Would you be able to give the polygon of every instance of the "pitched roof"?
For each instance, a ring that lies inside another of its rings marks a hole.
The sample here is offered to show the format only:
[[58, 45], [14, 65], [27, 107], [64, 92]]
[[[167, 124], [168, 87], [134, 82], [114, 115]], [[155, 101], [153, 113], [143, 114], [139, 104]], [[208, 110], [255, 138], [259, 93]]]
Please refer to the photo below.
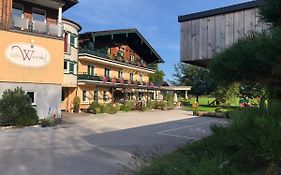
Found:
[[119, 43], [128, 45], [131, 49], [132, 49], [143, 59], [147, 62], [150, 63], [164, 63], [164, 61], [161, 57], [150, 44], [141, 34], [137, 29], [121, 29], [117, 30], [98, 31], [92, 32], [87, 32], [79, 35], [79, 40], [87, 39], [92, 38], [95, 43], [100, 42], [104, 42]]

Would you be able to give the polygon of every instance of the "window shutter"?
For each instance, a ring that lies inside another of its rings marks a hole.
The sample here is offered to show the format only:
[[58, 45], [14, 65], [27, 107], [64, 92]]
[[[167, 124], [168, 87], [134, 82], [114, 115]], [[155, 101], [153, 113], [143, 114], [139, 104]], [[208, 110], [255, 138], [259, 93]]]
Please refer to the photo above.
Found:
[[68, 52], [68, 38], [69, 34], [67, 33], [65, 33], [64, 44], [64, 52]]

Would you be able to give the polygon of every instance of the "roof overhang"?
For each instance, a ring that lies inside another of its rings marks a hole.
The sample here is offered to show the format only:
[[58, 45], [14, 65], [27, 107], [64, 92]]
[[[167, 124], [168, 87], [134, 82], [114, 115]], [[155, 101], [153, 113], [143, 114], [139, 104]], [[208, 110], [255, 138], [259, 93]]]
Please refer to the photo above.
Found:
[[229, 13], [237, 11], [239, 11], [254, 8], [259, 7], [265, 3], [264, 0], [254, 0], [256, 1], [252, 1], [244, 3], [234, 5], [220, 8], [204, 11], [190, 14], [181, 16], [178, 17], [178, 22], [183, 22], [198, 19], [213, 16]]
[[132, 49], [143, 59], [148, 63], [164, 63], [164, 61], [151, 45], [149, 43], [140, 33], [137, 29], [124, 29], [122, 30], [111, 30], [107, 31], [91, 32], [84, 33], [79, 35], [79, 40], [90, 39], [90, 38], [95, 42], [93, 43], [105, 42], [114, 45], [120, 45], [122, 44], [127, 45]]
[[78, 0], [23, 0], [23, 1], [39, 5], [50, 8], [55, 9], [59, 9], [61, 6], [63, 9], [63, 11], [65, 11], [78, 3]]

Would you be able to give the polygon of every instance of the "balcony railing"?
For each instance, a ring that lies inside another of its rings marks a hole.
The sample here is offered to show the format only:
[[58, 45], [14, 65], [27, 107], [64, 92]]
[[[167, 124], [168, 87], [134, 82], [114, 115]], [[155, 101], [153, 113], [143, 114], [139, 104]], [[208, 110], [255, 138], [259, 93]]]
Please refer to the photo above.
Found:
[[78, 76], [78, 81], [81, 80], [86, 80], [95, 81], [99, 83], [115, 85], [115, 84], [126, 85], [142, 86], [151, 87], [155, 87], [153, 83], [149, 82], [138, 81], [134, 80], [126, 80], [122, 78], [121, 79], [115, 78], [106, 77], [94, 75], [90, 75], [86, 73], [79, 73]]
[[35, 33], [45, 35], [55, 36], [58, 37], [62, 37], [63, 26], [61, 25], [46, 23], [42, 21], [33, 21], [26, 18], [18, 17], [14, 17], [13, 16], [12, 21], [11, 29], [18, 30]]
[[79, 50], [79, 54], [84, 53], [96, 56], [101, 57], [105, 59], [112, 60], [110, 61], [121, 63], [125, 65], [138, 67], [143, 68], [154, 70], [154, 67], [152, 65], [139, 62], [132, 62], [125, 59], [124, 57], [118, 56], [113, 57], [113, 56], [105, 52], [100, 51], [96, 50], [93, 50], [82, 48], [80, 49]]

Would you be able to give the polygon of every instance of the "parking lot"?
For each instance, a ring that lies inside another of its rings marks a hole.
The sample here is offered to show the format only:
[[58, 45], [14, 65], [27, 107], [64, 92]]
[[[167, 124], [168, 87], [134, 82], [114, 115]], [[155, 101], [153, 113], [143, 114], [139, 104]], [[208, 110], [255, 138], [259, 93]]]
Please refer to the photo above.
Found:
[[132, 158], [132, 153], [138, 151], [142, 153], [147, 152], [152, 152], [156, 150], [161, 154], [167, 154], [186, 144], [211, 134], [209, 126], [213, 124], [218, 124], [225, 125], [227, 121], [222, 119], [199, 117], [193, 117], [190, 111], [174, 110], [172, 111], [160, 111], [120, 113], [113, 115], [102, 114], [100, 115], [73, 115], [64, 117], [62, 125], [52, 128], [34, 128], [9, 130], [0, 132], [0, 166], [1, 174], [6, 175], [105, 175], [114, 175], [123, 171], [122, 165], [128, 166], [128, 163], [134, 161]]

